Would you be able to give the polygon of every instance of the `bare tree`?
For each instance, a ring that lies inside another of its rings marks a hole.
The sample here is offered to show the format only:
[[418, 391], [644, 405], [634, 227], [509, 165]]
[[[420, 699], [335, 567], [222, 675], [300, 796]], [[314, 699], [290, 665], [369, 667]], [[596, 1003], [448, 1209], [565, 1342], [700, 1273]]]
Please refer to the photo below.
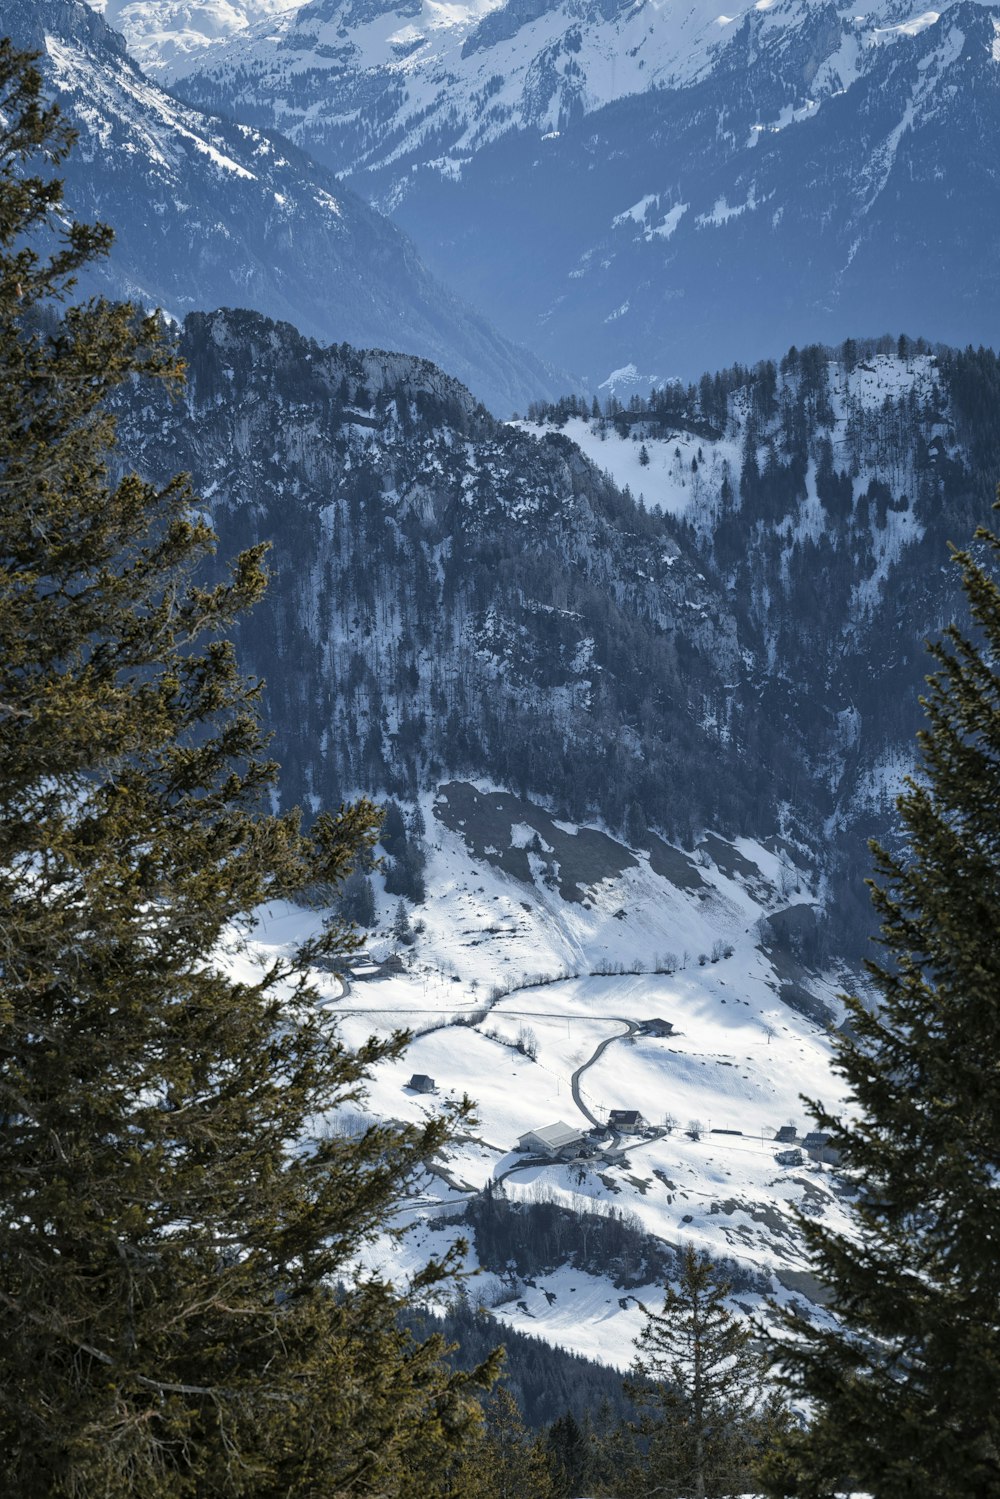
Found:
[[536, 1033], [528, 1026], [522, 1024], [519, 1028], [516, 1040], [516, 1049], [531, 1060], [537, 1059], [538, 1051], [538, 1043]]

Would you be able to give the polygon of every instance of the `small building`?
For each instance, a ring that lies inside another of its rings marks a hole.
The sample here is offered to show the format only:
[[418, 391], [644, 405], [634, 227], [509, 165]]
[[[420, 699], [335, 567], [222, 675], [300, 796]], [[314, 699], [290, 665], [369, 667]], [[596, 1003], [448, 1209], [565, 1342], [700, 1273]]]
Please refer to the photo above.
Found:
[[379, 979], [406, 971], [404, 961], [398, 953], [391, 954], [381, 961], [364, 951], [351, 955], [349, 973], [351, 979], [359, 981]]
[[424, 1074], [413, 1074], [409, 1080], [407, 1087], [412, 1090], [419, 1093], [434, 1093], [436, 1085], [434, 1078]]
[[518, 1149], [548, 1156], [553, 1158], [577, 1153], [585, 1138], [584, 1132], [561, 1121], [557, 1122], [525, 1133], [518, 1140]]
[[799, 1148], [776, 1152], [775, 1156], [775, 1160], [778, 1165], [785, 1167], [795, 1167], [803, 1165], [803, 1154], [801, 1150]]
[[674, 1035], [674, 1027], [671, 1022], [659, 1017], [655, 1017], [638, 1023], [639, 1033], [645, 1036], [658, 1037], [668, 1037]]
[[353, 964], [349, 970], [351, 979], [358, 981], [364, 981], [378, 978], [382, 976], [382, 970], [379, 964], [365, 961], [358, 961]]
[[840, 1159], [840, 1152], [829, 1143], [830, 1139], [829, 1135], [822, 1131], [814, 1131], [807, 1134], [802, 1141], [803, 1147], [812, 1161], [833, 1165], [839, 1164]]
[[611, 1129], [619, 1133], [637, 1134], [642, 1133], [648, 1128], [648, 1123], [638, 1110], [613, 1109], [609, 1112], [608, 1124]]
[[789, 1144], [797, 1140], [797, 1127], [792, 1124], [787, 1124], [779, 1127], [774, 1137], [776, 1142], [785, 1144]]

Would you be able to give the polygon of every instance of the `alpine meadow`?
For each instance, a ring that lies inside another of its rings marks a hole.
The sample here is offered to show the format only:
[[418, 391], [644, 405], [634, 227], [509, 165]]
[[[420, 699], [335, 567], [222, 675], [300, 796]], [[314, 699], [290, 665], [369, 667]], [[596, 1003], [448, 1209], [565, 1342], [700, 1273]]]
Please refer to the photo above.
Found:
[[938, 11], [880, 0], [864, 15], [817, 0], [762, 0], [732, 15], [666, 0], [0, 0], [0, 1460], [5, 1499], [1000, 1499], [1000, 534], [1000, 326], [997, 322], [1000, 6], [950, 0]]

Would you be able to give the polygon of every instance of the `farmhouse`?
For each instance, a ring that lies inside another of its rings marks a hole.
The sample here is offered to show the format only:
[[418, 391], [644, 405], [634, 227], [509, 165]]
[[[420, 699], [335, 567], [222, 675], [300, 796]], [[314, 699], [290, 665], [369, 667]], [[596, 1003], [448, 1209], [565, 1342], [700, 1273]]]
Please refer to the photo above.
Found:
[[581, 1130], [567, 1125], [561, 1121], [524, 1133], [518, 1140], [518, 1149], [552, 1157], [558, 1157], [576, 1154], [585, 1137]]
[[812, 1131], [805, 1136], [802, 1143], [811, 1160], [828, 1164], [835, 1165], [839, 1163], [840, 1157], [839, 1151], [829, 1143], [830, 1136], [822, 1131]]
[[638, 1110], [613, 1109], [609, 1112], [608, 1124], [611, 1129], [620, 1133], [643, 1133], [648, 1127], [647, 1121]]
[[[405, 971], [405, 965], [401, 957], [395, 953], [380, 961], [366, 953], [358, 953], [353, 955], [349, 969], [349, 975], [352, 980], [359, 981], [376, 980]], [[328, 965], [325, 959], [316, 963], [318, 967], [332, 966], [333, 960]]]

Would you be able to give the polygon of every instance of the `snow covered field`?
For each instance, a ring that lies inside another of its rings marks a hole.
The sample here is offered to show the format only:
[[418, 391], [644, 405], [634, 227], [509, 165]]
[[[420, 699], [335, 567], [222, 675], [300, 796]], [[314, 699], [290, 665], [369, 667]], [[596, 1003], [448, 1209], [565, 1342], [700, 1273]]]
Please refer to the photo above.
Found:
[[[424, 926], [410, 949], [390, 937], [395, 900], [379, 892], [380, 921], [355, 978], [317, 977], [349, 1043], [402, 1026], [415, 1033], [402, 1059], [376, 1069], [363, 1113], [329, 1121], [334, 1128], [358, 1129], [371, 1117], [417, 1121], [445, 1100], [475, 1100], [477, 1125], [439, 1160], [399, 1211], [413, 1226], [401, 1245], [384, 1238], [369, 1250], [369, 1262], [401, 1277], [461, 1230], [434, 1226], [443, 1213], [456, 1214], [467, 1195], [500, 1180], [508, 1196], [557, 1200], [575, 1211], [627, 1210], [649, 1232], [673, 1247], [690, 1243], [761, 1273], [778, 1296], [811, 1292], [791, 1209], [837, 1215], [842, 1193], [829, 1167], [804, 1157], [799, 1166], [776, 1162], [775, 1132], [793, 1122], [802, 1136], [810, 1127], [799, 1095], [837, 1101], [827, 1028], [789, 1006], [791, 959], [768, 951], [767, 914], [811, 899], [787, 852], [740, 840], [734, 845], [709, 838], [692, 856], [676, 851], [688, 889], [653, 870], [648, 855], [622, 849], [635, 863], [584, 888], [583, 899], [565, 900], [539, 870], [529, 883], [501, 870], [497, 844], [486, 859], [471, 846], [477, 834], [448, 829], [429, 796], [422, 807], [428, 830], [427, 904], [410, 912]], [[609, 1279], [565, 1267], [530, 1284], [502, 1285], [488, 1273], [471, 1283], [475, 1293], [511, 1322], [580, 1352], [626, 1366], [640, 1322], [639, 1301], [657, 1299], [657, 1285], [622, 1293]], [[584, 1142], [593, 1153], [550, 1162], [516, 1151], [519, 1135], [560, 1121], [586, 1133], [613, 1109], [639, 1110], [649, 1132]], [[266, 912], [256, 942], [265, 953], [291, 940], [313, 917], [285, 905]], [[811, 978], [810, 994], [836, 1016], [835, 982]], [[383, 975], [378, 963], [392, 952], [403, 958], [403, 971]], [[407, 1087], [412, 1073], [435, 1080], [430, 1096]], [[511, 842], [524, 836], [523, 823], [511, 821]], [[755, 1292], [738, 1298], [747, 1307], [761, 1302]]]

